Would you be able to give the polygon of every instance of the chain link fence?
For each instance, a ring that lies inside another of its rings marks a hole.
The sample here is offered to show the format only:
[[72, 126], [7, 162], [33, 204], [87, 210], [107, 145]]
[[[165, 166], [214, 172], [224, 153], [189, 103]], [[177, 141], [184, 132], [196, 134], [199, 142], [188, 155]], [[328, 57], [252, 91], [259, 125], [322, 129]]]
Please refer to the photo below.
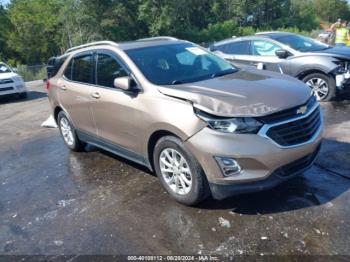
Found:
[[23, 77], [24, 81], [28, 82], [29, 81], [42, 80], [47, 78], [46, 65], [38, 65], [30, 66], [22, 65], [18, 65], [16, 68], [18, 74]]

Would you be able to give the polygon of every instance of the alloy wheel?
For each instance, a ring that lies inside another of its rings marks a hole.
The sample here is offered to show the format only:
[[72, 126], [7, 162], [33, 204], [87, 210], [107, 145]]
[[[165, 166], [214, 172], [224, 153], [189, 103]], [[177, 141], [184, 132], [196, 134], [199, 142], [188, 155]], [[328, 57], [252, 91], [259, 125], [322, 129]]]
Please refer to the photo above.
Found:
[[62, 134], [63, 137], [65, 141], [69, 146], [73, 146], [74, 142], [74, 136], [71, 125], [67, 119], [63, 117], [60, 121], [60, 127]]
[[165, 148], [161, 153], [159, 158], [159, 162], [161, 173], [166, 183], [170, 188], [174, 192], [180, 195], [184, 195], [188, 194], [191, 190], [192, 186], [192, 174], [189, 166], [184, 156], [176, 150], [171, 148]]
[[322, 100], [327, 96], [329, 92], [329, 88], [328, 83], [324, 80], [320, 78], [311, 78], [311, 79], [306, 82], [306, 83], [314, 92], [318, 100]]

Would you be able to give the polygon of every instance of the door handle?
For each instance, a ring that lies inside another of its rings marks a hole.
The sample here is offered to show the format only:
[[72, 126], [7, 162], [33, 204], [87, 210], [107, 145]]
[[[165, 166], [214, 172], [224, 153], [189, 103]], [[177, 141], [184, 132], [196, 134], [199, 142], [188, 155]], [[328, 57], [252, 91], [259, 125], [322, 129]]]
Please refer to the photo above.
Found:
[[99, 93], [97, 92], [95, 92], [91, 94], [92, 97], [96, 99], [99, 99], [101, 97]]
[[254, 62], [252, 63], [253, 65], [254, 66], [258, 68], [256, 69], [263, 70], [265, 69], [265, 64], [261, 62]]
[[68, 88], [64, 85], [60, 86], [60, 89], [64, 91], [68, 90], [66, 89]]

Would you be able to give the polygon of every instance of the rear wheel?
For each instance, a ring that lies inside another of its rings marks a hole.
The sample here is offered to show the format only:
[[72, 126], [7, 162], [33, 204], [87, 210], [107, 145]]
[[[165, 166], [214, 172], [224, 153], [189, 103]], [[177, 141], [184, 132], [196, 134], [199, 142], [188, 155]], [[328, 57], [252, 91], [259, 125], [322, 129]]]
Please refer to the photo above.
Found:
[[209, 194], [209, 187], [204, 172], [196, 159], [184, 146], [181, 140], [175, 137], [167, 136], [160, 139], [156, 144], [153, 156], [155, 169], [156, 173], [166, 191], [177, 201], [186, 205], [195, 205], [204, 200]]
[[62, 111], [58, 114], [58, 124], [60, 132], [65, 143], [68, 148], [73, 151], [83, 151], [86, 145], [87, 144], [81, 141], [80, 141], [76, 134], [76, 132], [74, 128], [66, 114]]
[[335, 80], [334, 78], [321, 73], [312, 73], [314, 74], [310, 74], [303, 78], [303, 80], [314, 92], [319, 102], [320, 101], [330, 101], [335, 97], [336, 93], [336, 85]]

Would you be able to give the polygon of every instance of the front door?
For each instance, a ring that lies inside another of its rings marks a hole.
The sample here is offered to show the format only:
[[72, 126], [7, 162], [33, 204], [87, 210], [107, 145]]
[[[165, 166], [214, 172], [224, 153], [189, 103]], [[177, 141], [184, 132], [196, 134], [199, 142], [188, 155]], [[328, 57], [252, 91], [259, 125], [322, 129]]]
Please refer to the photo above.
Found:
[[137, 153], [141, 152], [141, 146], [140, 142], [143, 133], [143, 129], [141, 124], [141, 112], [139, 103], [141, 94], [129, 93], [115, 87], [113, 83], [115, 78], [129, 75], [129, 71], [123, 64], [119, 58], [114, 53], [107, 51], [99, 51], [96, 56], [97, 61], [96, 66], [96, 85], [93, 89], [92, 93], [95, 98], [92, 104], [92, 111], [97, 130], [97, 136], [108, 143], [109, 142], [122, 148]]
[[284, 59], [280, 59], [280, 58], [276, 56], [275, 52], [280, 49], [282, 49], [280, 46], [272, 42], [265, 40], [252, 40], [251, 43], [251, 54], [249, 58], [250, 65], [255, 66], [262, 66], [264, 70], [275, 71], [275, 72], [284, 73], [284, 69], [286, 60]]

